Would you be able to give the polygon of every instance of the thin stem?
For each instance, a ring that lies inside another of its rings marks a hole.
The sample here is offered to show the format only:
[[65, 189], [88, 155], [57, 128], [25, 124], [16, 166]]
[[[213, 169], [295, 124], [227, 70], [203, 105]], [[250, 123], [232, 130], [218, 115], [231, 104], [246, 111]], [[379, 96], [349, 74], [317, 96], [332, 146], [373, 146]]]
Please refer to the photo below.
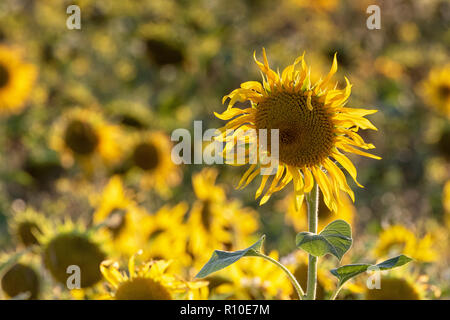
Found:
[[330, 300], [335, 300], [340, 291], [342, 287], [342, 285], [339, 285], [331, 297]]
[[[318, 206], [319, 194], [318, 185], [316, 182], [307, 198], [306, 196], [308, 207], [308, 220], [309, 232], [316, 234], [317, 233], [318, 215]], [[308, 300], [315, 300], [316, 296], [317, 278], [317, 262], [318, 258], [310, 254], [309, 257], [308, 269], [307, 280], [307, 292], [305, 298]]]
[[282, 264], [276, 260], [260, 252], [256, 252], [256, 255], [265, 259], [273, 263], [283, 270], [287, 275], [293, 285], [294, 286], [299, 297], [299, 300], [303, 300], [304, 292], [300, 285], [293, 274]]

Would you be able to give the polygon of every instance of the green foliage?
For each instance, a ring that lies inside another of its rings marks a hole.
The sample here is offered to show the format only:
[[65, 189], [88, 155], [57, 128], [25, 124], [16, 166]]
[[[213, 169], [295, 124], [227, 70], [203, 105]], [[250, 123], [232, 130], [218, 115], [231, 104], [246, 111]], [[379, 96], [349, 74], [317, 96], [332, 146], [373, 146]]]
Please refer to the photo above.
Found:
[[203, 278], [214, 272], [218, 271], [236, 262], [240, 259], [245, 256], [256, 256], [261, 250], [261, 248], [265, 239], [265, 235], [263, 235], [258, 241], [251, 246], [245, 249], [237, 251], [231, 252], [227, 251], [215, 250], [209, 261], [207, 262], [196, 276], [196, 278]]
[[341, 260], [343, 256], [350, 248], [352, 244], [352, 239], [351, 228], [349, 224], [343, 220], [335, 220], [326, 226], [318, 235], [310, 232], [301, 232], [296, 235], [296, 243], [297, 247], [302, 249], [314, 256], [319, 257], [327, 254], [331, 254], [340, 260]]
[[358, 275], [364, 272], [370, 268], [376, 267], [380, 270], [387, 270], [402, 266], [406, 264], [412, 260], [412, 259], [404, 255], [401, 255], [396, 257], [392, 258], [378, 264], [373, 265], [373, 264], [362, 263], [358, 264], [352, 264], [339, 267], [331, 270], [331, 273], [338, 278], [339, 282], [339, 286], [342, 286], [345, 282]]

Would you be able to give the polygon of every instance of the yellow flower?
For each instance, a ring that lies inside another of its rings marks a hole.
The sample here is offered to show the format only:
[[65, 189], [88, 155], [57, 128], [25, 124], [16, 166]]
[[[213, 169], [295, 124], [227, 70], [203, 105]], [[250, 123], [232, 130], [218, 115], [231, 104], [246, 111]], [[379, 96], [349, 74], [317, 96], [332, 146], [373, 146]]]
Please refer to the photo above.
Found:
[[337, 7], [339, 4], [339, 0], [320, 0], [316, 1], [298, 0], [288, 0], [288, 3], [301, 8], [313, 9], [319, 11], [334, 11]]
[[110, 232], [115, 251], [126, 256], [130, 256], [143, 246], [144, 239], [141, 231], [142, 229], [141, 224], [145, 218], [146, 212], [137, 205], [133, 200], [130, 192], [124, 188], [121, 178], [118, 176], [113, 176], [109, 181], [101, 194], [91, 197], [91, 203], [97, 207], [93, 215], [93, 220], [94, 224], [105, 224], [107, 230]]
[[50, 146], [61, 154], [62, 163], [65, 167], [69, 167], [73, 165], [75, 160], [78, 160], [87, 172], [92, 173], [94, 166], [100, 163], [102, 164], [111, 165], [120, 160], [121, 153], [120, 142], [120, 127], [109, 123], [105, 120], [100, 112], [92, 109], [73, 108], [64, 114], [54, 125], [53, 131], [50, 137]]
[[51, 233], [38, 238], [43, 250], [42, 255], [44, 264], [46, 268], [57, 282], [65, 285], [68, 278], [67, 268], [72, 265], [79, 266], [81, 274], [80, 284], [82, 289], [91, 287], [101, 280], [101, 276], [99, 267], [101, 262], [105, 259], [109, 240], [106, 235], [102, 234], [97, 230], [86, 230], [83, 224], [79, 223], [75, 224], [68, 220], [62, 224], [55, 226]]
[[22, 294], [25, 294], [27, 299], [33, 300], [38, 298], [38, 295], [40, 291], [40, 280], [38, 275], [34, 269], [30, 266], [20, 263], [15, 264], [5, 272], [1, 280], [1, 286], [3, 291], [8, 297], [13, 298]]
[[45, 216], [31, 208], [27, 208], [26, 210], [19, 212], [15, 212], [10, 218], [9, 222], [9, 226], [12, 235], [16, 238], [20, 245], [27, 247], [39, 244], [38, 236], [45, 232], [46, 228], [50, 225]]
[[[337, 219], [341, 219], [347, 222], [351, 225], [353, 225], [355, 214], [355, 209], [347, 195], [342, 195], [342, 201], [337, 208], [337, 212], [332, 212], [325, 204], [322, 197], [319, 198], [318, 221], [318, 233], [328, 224]], [[287, 223], [292, 225], [297, 232], [308, 230], [307, 213], [307, 207], [304, 202], [300, 210], [296, 210], [293, 200], [294, 194], [289, 194], [286, 198], [279, 203], [279, 207], [285, 214], [285, 219]]]
[[186, 249], [188, 229], [184, 219], [189, 206], [183, 202], [172, 207], [168, 205], [162, 207], [155, 214], [146, 214], [141, 223], [140, 232], [144, 241], [142, 245], [144, 259], [176, 259], [173, 264], [173, 267], [178, 269], [183, 266], [188, 266], [191, 260]]
[[1, 283], [0, 298], [23, 299], [27, 299], [31, 300], [43, 298], [43, 291], [40, 274], [37, 271], [39, 270], [38, 265], [39, 261], [37, 257], [22, 250], [20, 251], [17, 250], [12, 252], [4, 253], [0, 254], [0, 269]]
[[170, 261], [158, 260], [154, 260], [137, 266], [135, 263], [135, 254], [129, 259], [128, 268], [128, 274], [119, 271], [119, 264], [110, 260], [105, 261], [100, 265], [101, 272], [112, 288], [112, 291], [108, 298], [118, 300], [165, 300], [193, 298], [196, 296], [191, 292], [202, 288], [206, 288], [207, 282], [203, 281], [193, 282], [188, 282], [178, 278], [166, 271], [170, 264]]
[[[235, 90], [223, 98], [223, 102], [230, 98], [227, 110], [221, 114], [215, 115], [222, 120], [229, 120], [218, 139], [227, 141], [224, 152], [231, 151], [236, 143], [236, 136], [239, 143], [248, 144], [248, 153], [257, 157], [258, 163], [253, 163], [243, 176], [238, 187], [245, 187], [263, 170], [262, 158], [270, 155], [270, 129], [279, 129], [279, 165], [270, 185], [264, 193], [263, 191], [271, 175], [263, 175], [261, 184], [256, 193], [256, 198], [263, 195], [260, 204], [265, 203], [273, 193], [283, 189], [292, 179], [294, 186], [296, 205], [299, 209], [304, 199], [304, 194], [310, 192], [315, 182], [319, 185], [326, 205], [333, 211], [337, 211], [337, 205], [341, 203], [340, 190], [347, 192], [354, 201], [354, 194], [348, 185], [344, 174], [335, 162], [341, 164], [350, 174], [357, 184], [361, 186], [356, 180], [357, 174], [355, 166], [341, 151], [357, 154], [377, 159], [381, 159], [356, 148], [373, 149], [374, 145], [365, 143], [357, 133], [359, 129], [377, 129], [374, 125], [363, 117], [377, 111], [344, 107], [351, 91], [351, 86], [347, 78], [345, 89], [328, 89], [332, 75], [337, 71], [337, 61], [335, 55], [329, 75], [312, 85], [310, 78], [310, 73], [303, 56], [298, 58], [280, 74], [270, 69], [266, 55], [263, 49], [264, 64], [254, 59], [263, 73], [263, 82], [249, 81], [241, 84], [241, 88]], [[256, 130], [256, 136], [234, 134], [230, 136], [228, 131], [237, 129], [242, 131], [250, 129]], [[267, 129], [267, 148], [260, 147], [259, 129]], [[233, 107], [238, 102], [251, 101], [251, 107], [244, 109]], [[246, 156], [241, 163], [250, 163], [252, 159]]]
[[404, 278], [396, 278], [392, 277], [386, 278], [382, 277], [380, 281], [380, 289], [370, 289], [366, 288], [365, 299], [368, 300], [421, 300], [421, 296], [419, 290], [416, 285], [412, 282]]
[[141, 174], [141, 187], [146, 190], [153, 189], [162, 196], [166, 196], [170, 194], [170, 188], [178, 185], [181, 181], [181, 169], [171, 160], [171, 148], [172, 144], [168, 136], [162, 132], [155, 131], [153, 132], [146, 132], [138, 134], [134, 137], [134, 145], [132, 151], [131, 158], [132, 162]]
[[201, 171], [193, 175], [192, 180], [194, 191], [198, 200], [194, 204], [191, 210], [187, 224], [189, 229], [189, 238], [188, 249], [195, 258], [194, 264], [201, 263], [206, 254], [212, 250], [217, 249], [231, 250], [235, 248], [241, 247], [249, 244], [249, 238], [258, 228], [257, 212], [249, 208], [242, 208], [242, 204], [236, 200], [227, 200], [223, 187], [215, 184], [218, 173], [216, 169], [210, 168], [206, 168]]
[[377, 257], [385, 257], [390, 256], [393, 254], [404, 254], [417, 261], [424, 262], [431, 262], [437, 260], [437, 253], [433, 247], [434, 245], [431, 235], [427, 234], [421, 239], [416, 238], [414, 233], [401, 225], [394, 225], [383, 231], [380, 235], [374, 250], [374, 255]]
[[431, 70], [426, 80], [422, 82], [421, 91], [423, 97], [425, 102], [432, 107], [434, 107], [436, 111], [450, 118], [450, 63], [442, 67], [437, 67]]
[[22, 110], [34, 84], [37, 74], [35, 66], [22, 61], [19, 51], [0, 44], [0, 115], [15, 113], [19, 112]]

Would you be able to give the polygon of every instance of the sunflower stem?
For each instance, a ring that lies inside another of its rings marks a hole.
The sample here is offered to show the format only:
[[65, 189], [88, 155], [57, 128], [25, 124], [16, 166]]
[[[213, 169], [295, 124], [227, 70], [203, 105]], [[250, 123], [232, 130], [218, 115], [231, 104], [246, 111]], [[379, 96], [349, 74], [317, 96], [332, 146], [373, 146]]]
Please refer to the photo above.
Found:
[[276, 260], [260, 252], [259, 252], [254, 253], [258, 256], [263, 258], [273, 263], [284, 271], [287, 275], [295, 289], [299, 297], [299, 300], [303, 300], [304, 295], [305, 295], [303, 290], [293, 274], [282, 264]]
[[[308, 210], [308, 220], [309, 232], [316, 234], [317, 232], [318, 218], [318, 214], [319, 192], [318, 185], [316, 182], [312, 190], [306, 197]], [[307, 300], [315, 300], [316, 296], [317, 278], [317, 262], [318, 258], [310, 254], [309, 255], [308, 267], [307, 282], [307, 292], [305, 298]]]

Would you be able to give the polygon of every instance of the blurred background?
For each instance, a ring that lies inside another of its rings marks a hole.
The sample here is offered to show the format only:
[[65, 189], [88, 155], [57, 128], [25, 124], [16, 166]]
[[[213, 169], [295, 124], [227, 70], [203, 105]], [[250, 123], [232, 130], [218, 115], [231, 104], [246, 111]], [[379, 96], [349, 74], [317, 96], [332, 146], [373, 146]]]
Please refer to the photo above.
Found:
[[[379, 130], [360, 133], [365, 140], [374, 144], [381, 161], [351, 156], [364, 189], [353, 184], [356, 202], [349, 200], [334, 214], [320, 204], [320, 228], [338, 217], [351, 223], [355, 245], [341, 263], [373, 262], [402, 253], [415, 259], [411, 264], [383, 276], [382, 290], [368, 290], [363, 276], [341, 292], [341, 299], [448, 299], [450, 295], [450, 27], [450, 3], [445, 0], [354, 1], [342, 0], [259, 0], [133, 0], [123, 1], [1, 0], [0, 5], [0, 260], [3, 297], [50, 299], [71, 298], [93, 299], [114, 295], [97, 267], [104, 258], [118, 261], [124, 271], [128, 258], [142, 248], [141, 260], [158, 259], [173, 260], [167, 272], [190, 282], [215, 249], [234, 250], [245, 248], [266, 233], [265, 251], [285, 262], [302, 283], [306, 283], [306, 256], [295, 251], [295, 234], [307, 228], [304, 208], [297, 213], [292, 205], [291, 184], [262, 207], [253, 198], [259, 183], [251, 183], [245, 190], [235, 190], [244, 168], [221, 165], [176, 165], [171, 162], [171, 131], [183, 127], [193, 132], [193, 120], [202, 120], [204, 129], [224, 126], [212, 112], [223, 112], [222, 97], [247, 80], [261, 80], [252, 53], [260, 57], [264, 46], [273, 69], [282, 69], [304, 52], [315, 79], [327, 73], [337, 51], [339, 85], [347, 76], [353, 86], [348, 106], [380, 110], [369, 118]], [[296, 297], [285, 275], [263, 261], [246, 259], [210, 277], [205, 291], [192, 293], [191, 298], [230, 299], [290, 299]], [[323, 258], [319, 272], [319, 298], [328, 298], [337, 283], [328, 270], [339, 265], [335, 259]], [[67, 290], [65, 282], [67, 264], [82, 264], [82, 274], [89, 274], [90, 281], [82, 281], [82, 290]], [[381, 30], [368, 30], [366, 8], [373, 3], [381, 8]], [[66, 7], [74, 4], [81, 8], [81, 30], [68, 30]]]

